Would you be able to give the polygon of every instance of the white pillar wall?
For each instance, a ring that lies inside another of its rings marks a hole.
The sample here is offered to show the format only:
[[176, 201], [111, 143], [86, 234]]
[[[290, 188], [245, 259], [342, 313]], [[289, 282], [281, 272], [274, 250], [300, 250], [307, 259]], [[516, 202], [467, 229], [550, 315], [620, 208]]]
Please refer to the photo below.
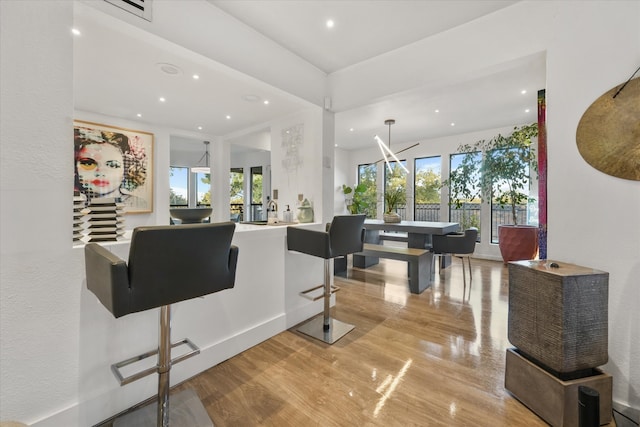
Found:
[[75, 271], [72, 261], [73, 135], [73, 42], [70, 30], [73, 24], [73, 3], [66, 1], [0, 1], [0, 49], [2, 53], [0, 65], [0, 132], [1, 144], [0, 169], [0, 326], [0, 419], [30, 421], [46, 417], [78, 402], [78, 345], [80, 325], [79, 288], [67, 277]]
[[[333, 169], [328, 169], [323, 167], [324, 144], [323, 139], [323, 113], [321, 107], [312, 107], [299, 114], [289, 116], [272, 124], [271, 129], [271, 191], [278, 190], [278, 215], [281, 220], [283, 209], [288, 203], [297, 218], [298, 195], [303, 193], [303, 198], [308, 200], [313, 204], [314, 212], [314, 222], [323, 222], [324, 208], [324, 192], [323, 185], [324, 181], [329, 179], [333, 180]], [[293, 152], [283, 145], [283, 131], [301, 125], [303, 132], [303, 139], [300, 145]], [[328, 179], [325, 174], [331, 174]], [[293, 162], [296, 166], [290, 166]]]

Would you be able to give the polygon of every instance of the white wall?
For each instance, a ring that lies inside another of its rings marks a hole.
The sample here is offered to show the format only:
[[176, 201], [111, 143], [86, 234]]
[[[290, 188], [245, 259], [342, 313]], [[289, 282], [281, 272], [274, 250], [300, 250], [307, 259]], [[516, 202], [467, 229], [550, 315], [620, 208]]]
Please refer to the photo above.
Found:
[[346, 185], [353, 188], [356, 183], [357, 185], [357, 164], [353, 165], [350, 161], [351, 157], [351, 152], [339, 148], [335, 148], [334, 155], [335, 175], [333, 188], [334, 206], [334, 215], [340, 215], [348, 213], [342, 188], [342, 185]]
[[[304, 199], [308, 199], [314, 205], [314, 222], [324, 222], [322, 218], [323, 206], [323, 198], [322, 177], [324, 173], [333, 174], [333, 169], [326, 173], [322, 167], [323, 116], [321, 107], [312, 107], [300, 113], [289, 116], [271, 124], [271, 190], [278, 190], [278, 206], [280, 219], [282, 219], [282, 210], [289, 204], [297, 217], [298, 194], [303, 194]], [[297, 147], [297, 156], [291, 152], [287, 153], [287, 147], [283, 146], [283, 132], [295, 126], [302, 126], [303, 138], [301, 145]], [[284, 162], [298, 162], [297, 166], [283, 167]]]
[[[613, 375], [614, 399], [640, 409], [640, 288], [638, 280], [640, 276], [640, 182], [620, 179], [606, 175], [589, 166], [578, 153], [575, 138], [578, 121], [589, 105], [605, 92], [627, 80], [640, 63], [640, 2], [589, 2], [581, 3], [579, 8], [571, 8], [563, 2], [550, 12], [554, 14], [553, 44], [548, 47], [547, 77], [548, 151], [549, 164], [548, 185], [548, 257], [591, 267], [609, 272], [609, 363], [603, 368]], [[571, 31], [558, 31], [562, 28], [571, 28]], [[608, 228], [613, 223], [616, 230]]]
[[481, 72], [504, 62], [546, 50], [547, 60], [548, 200], [548, 258], [609, 271], [609, 363], [603, 368], [614, 376], [613, 389], [614, 400], [640, 409], [640, 287], [637, 282], [640, 275], [640, 183], [611, 177], [591, 168], [578, 153], [575, 137], [578, 122], [585, 110], [603, 93], [627, 80], [640, 64], [640, 1], [555, 1], [551, 2], [523, 1], [481, 19], [347, 69], [329, 76], [333, 106], [342, 107], [430, 83], [451, 81], [461, 72]]
[[1, 1], [0, 6], [0, 49], [2, 53], [0, 69], [0, 132], [1, 144], [0, 169], [0, 323], [2, 330], [0, 337], [0, 418], [28, 419], [34, 415], [50, 414], [75, 403], [78, 389], [79, 289], [66, 278], [76, 270], [70, 260], [72, 252], [72, 216], [73, 160], [71, 143], [73, 135], [73, 48], [70, 30], [73, 18], [72, 4], [68, 2], [33, 2]]

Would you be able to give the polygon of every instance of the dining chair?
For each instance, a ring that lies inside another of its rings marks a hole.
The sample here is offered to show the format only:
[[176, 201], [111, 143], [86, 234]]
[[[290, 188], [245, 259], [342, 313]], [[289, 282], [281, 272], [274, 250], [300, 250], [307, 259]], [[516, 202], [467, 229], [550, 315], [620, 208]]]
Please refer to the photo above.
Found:
[[[471, 256], [474, 252], [479, 229], [472, 227], [467, 229], [462, 233], [454, 233], [443, 235], [432, 235], [432, 272], [435, 272], [436, 259], [448, 255], [460, 258], [462, 262], [463, 276], [464, 283], [466, 283], [466, 271], [464, 259], [465, 257], [468, 263], [470, 282], [472, 281]], [[441, 262], [436, 263], [441, 266]], [[439, 271], [442, 271], [440, 266]]]

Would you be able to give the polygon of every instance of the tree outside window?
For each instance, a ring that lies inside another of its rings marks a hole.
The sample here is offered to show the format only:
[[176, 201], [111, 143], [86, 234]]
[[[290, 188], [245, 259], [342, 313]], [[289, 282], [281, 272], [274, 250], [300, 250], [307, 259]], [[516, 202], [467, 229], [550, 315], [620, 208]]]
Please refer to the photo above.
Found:
[[250, 168], [251, 192], [250, 199], [251, 197], [251, 204], [249, 216], [250, 220], [263, 220], [263, 179], [262, 166], [255, 166]]
[[376, 164], [362, 164], [358, 166], [358, 186], [362, 186], [365, 190], [353, 196], [353, 203], [357, 203], [356, 213], [362, 213], [366, 214], [367, 218], [375, 218], [377, 214], [377, 196], [376, 179], [377, 171]]
[[170, 167], [170, 206], [188, 206], [188, 179], [189, 169], [185, 167]]
[[233, 214], [242, 213], [244, 204], [244, 179], [243, 168], [231, 168], [230, 175], [230, 213]]
[[210, 174], [200, 173], [196, 173], [196, 183], [197, 205], [199, 206], [203, 205], [207, 206], [211, 206], [211, 181]]
[[[407, 174], [401, 165], [394, 161], [389, 163], [388, 167], [385, 163], [385, 182], [384, 189], [385, 193], [388, 191], [402, 191], [406, 196], [406, 182]], [[400, 216], [402, 220], [406, 220], [406, 202], [395, 206], [395, 210]], [[400, 163], [406, 167], [406, 160], [402, 160]], [[387, 212], [387, 207], [385, 201], [384, 212]]]
[[441, 156], [414, 159], [415, 160], [414, 189], [415, 194], [414, 197], [415, 202], [414, 207], [414, 219], [418, 221], [440, 221], [441, 185]]
[[[471, 227], [475, 227], [480, 230], [481, 189], [479, 185], [468, 186], [468, 187], [461, 186], [460, 182], [467, 182], [467, 180], [461, 180], [456, 177], [461, 176], [478, 175], [475, 165], [481, 161], [482, 155], [481, 151], [474, 153], [463, 153], [450, 155], [450, 178], [442, 184], [450, 186], [449, 191], [450, 221], [460, 223], [461, 229], [465, 230]], [[452, 198], [450, 194], [457, 194], [458, 198]], [[477, 180], [468, 180], [472, 182], [477, 182]]]

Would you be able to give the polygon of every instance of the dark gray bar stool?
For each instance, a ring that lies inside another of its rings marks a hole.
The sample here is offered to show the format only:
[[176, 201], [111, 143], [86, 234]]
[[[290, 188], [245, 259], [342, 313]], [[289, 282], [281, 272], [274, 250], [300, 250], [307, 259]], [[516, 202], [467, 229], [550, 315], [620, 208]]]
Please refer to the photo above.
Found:
[[[363, 225], [366, 215], [343, 215], [334, 217], [326, 232], [317, 231], [295, 227], [287, 227], [287, 239], [288, 249], [324, 259], [324, 284], [304, 291], [300, 294], [306, 297], [315, 290], [323, 288], [324, 307], [323, 314], [314, 317], [297, 329], [301, 332], [330, 344], [332, 344], [352, 330], [355, 326], [330, 318], [330, 295], [340, 289], [331, 286], [330, 259], [362, 251], [365, 232]], [[310, 298], [314, 300], [322, 297]]]
[[[228, 289], [234, 286], [238, 253], [238, 248], [231, 245], [235, 227], [235, 223], [198, 224], [179, 226], [149, 226], [133, 229], [128, 264], [107, 249], [95, 243], [85, 245], [85, 263], [88, 289], [96, 295], [101, 303], [117, 318], [129, 314], [160, 307], [159, 345], [157, 349], [112, 365], [112, 370], [122, 386], [153, 373], [159, 373], [158, 391], [157, 426], [168, 426], [170, 421], [176, 425], [196, 425], [193, 420], [200, 416], [179, 411], [180, 421], [176, 420], [169, 408], [170, 369], [173, 364], [180, 362], [199, 353], [199, 348], [187, 339], [172, 345], [170, 336], [171, 304]], [[119, 368], [157, 354], [158, 365], [124, 378]], [[189, 346], [192, 350], [171, 361], [171, 348], [183, 344]], [[197, 404], [188, 403], [189, 412], [201, 410], [206, 418], [206, 425], [213, 425], [196, 395]], [[132, 421], [131, 425], [139, 425], [139, 421]]]

